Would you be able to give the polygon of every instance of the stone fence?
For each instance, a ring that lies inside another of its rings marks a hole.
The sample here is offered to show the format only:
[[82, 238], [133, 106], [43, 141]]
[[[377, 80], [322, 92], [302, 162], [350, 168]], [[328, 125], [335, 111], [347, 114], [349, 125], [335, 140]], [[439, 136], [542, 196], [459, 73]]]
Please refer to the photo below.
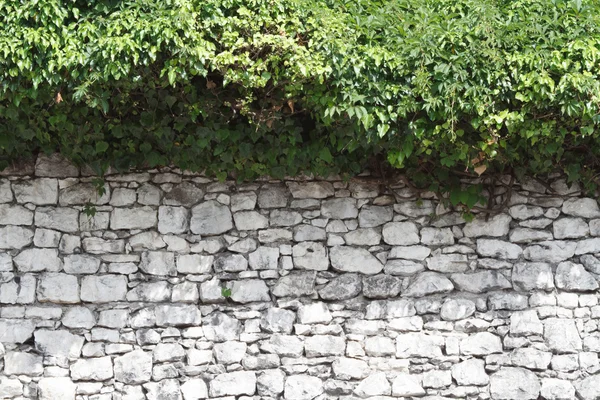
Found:
[[[0, 183], [0, 399], [109, 400], [285, 399], [289, 400], [336, 399], [600, 399], [600, 313], [599, 296], [600, 210], [595, 199], [571, 195], [563, 179], [541, 184], [533, 180], [515, 186], [507, 210], [488, 219], [481, 216], [470, 222], [437, 203], [433, 196], [416, 201], [396, 198], [369, 180], [317, 180], [257, 181], [252, 183], [216, 182], [199, 175], [173, 170], [156, 170], [106, 176], [106, 194], [98, 196], [89, 175], [56, 157], [39, 157], [36, 164], [1, 172]], [[96, 205], [95, 216], [87, 216], [84, 205], [90, 201]], [[408, 188], [397, 187], [397, 194], [410, 195]]]

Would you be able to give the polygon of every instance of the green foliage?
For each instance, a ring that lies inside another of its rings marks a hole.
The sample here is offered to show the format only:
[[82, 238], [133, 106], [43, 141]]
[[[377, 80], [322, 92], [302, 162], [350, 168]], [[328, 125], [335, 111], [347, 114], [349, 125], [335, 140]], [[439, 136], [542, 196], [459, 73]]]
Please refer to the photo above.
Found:
[[0, 3], [0, 163], [38, 151], [59, 151], [76, 162], [89, 164], [100, 174], [109, 167], [174, 165], [224, 178], [228, 173], [244, 180], [267, 174], [278, 177], [306, 172], [356, 174], [374, 157], [406, 172], [416, 186], [447, 193], [452, 204], [474, 205], [480, 201], [479, 192], [460, 189], [459, 177], [507, 173], [539, 175], [558, 169], [593, 188], [599, 161], [600, 83], [600, 3], [593, 0], [200, 0], [125, 1], [107, 0], [40, 0], [25, 2], [9, 0]]
[[230, 288], [222, 287], [221, 290], [221, 296], [225, 298], [230, 298], [232, 294], [232, 292]]

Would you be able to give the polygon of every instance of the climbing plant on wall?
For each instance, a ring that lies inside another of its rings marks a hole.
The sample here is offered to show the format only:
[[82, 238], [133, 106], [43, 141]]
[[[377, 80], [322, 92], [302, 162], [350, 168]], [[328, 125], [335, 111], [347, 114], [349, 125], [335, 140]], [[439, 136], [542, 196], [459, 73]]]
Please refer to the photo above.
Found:
[[359, 172], [370, 161], [403, 171], [415, 186], [448, 193], [452, 203], [472, 206], [481, 199], [478, 190], [459, 188], [457, 179], [507, 173], [541, 175], [558, 169], [592, 188], [597, 178], [600, 148], [597, 144], [599, 115], [600, 3], [592, 0], [171, 0], [152, 1], [80, 0], [40, 0], [24, 2], [9, 0], [0, 3], [0, 160], [5, 167], [11, 160], [40, 151], [58, 151], [78, 163], [89, 163], [100, 172], [110, 165], [120, 169], [136, 166], [174, 165], [185, 169], [202, 170], [222, 178], [229, 174], [243, 180], [266, 174], [279, 177], [307, 172], [322, 174]]

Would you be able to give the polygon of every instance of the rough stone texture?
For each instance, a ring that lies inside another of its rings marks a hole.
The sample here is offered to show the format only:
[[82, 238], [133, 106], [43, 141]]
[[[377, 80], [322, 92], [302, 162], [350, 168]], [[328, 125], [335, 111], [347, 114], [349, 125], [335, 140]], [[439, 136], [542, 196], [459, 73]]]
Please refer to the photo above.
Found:
[[[486, 220], [483, 215], [468, 223], [457, 212], [447, 212], [430, 193], [424, 201], [396, 201], [363, 182], [326, 180], [215, 182], [198, 174], [166, 169], [107, 176], [106, 195], [95, 198], [92, 185], [59, 157], [43, 157], [32, 168], [0, 180], [0, 398], [18, 399], [121, 400], [278, 399], [291, 400], [423, 398], [429, 400], [464, 399], [600, 399], [600, 295], [600, 210], [595, 199], [568, 196], [562, 180], [548, 182], [558, 193], [545, 197], [529, 196], [527, 191], [546, 190], [530, 182], [513, 187], [514, 199], [507, 211]], [[89, 199], [99, 207], [95, 217], [86, 217], [80, 209]]]

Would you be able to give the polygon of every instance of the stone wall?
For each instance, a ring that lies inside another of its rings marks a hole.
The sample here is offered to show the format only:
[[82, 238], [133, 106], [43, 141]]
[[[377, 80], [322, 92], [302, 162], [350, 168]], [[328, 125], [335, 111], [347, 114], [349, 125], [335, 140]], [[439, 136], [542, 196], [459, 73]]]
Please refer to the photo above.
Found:
[[[250, 184], [218, 183], [197, 175], [165, 170], [107, 176], [106, 195], [96, 196], [91, 177], [55, 157], [40, 157], [37, 163], [2, 172], [0, 189], [0, 398], [59, 400], [166, 400], [220, 398], [311, 400], [340, 398], [511, 399], [599, 399], [600, 392], [598, 279], [600, 275], [600, 210], [595, 199], [570, 196], [562, 179], [544, 185], [531, 181], [515, 186], [507, 212], [467, 223], [460, 215], [446, 210], [430, 196], [420, 201], [395, 199], [368, 178], [350, 181], [258, 181]], [[93, 219], [82, 211], [89, 200], [97, 205]], [[397, 186], [396, 195], [410, 196], [410, 190]]]

